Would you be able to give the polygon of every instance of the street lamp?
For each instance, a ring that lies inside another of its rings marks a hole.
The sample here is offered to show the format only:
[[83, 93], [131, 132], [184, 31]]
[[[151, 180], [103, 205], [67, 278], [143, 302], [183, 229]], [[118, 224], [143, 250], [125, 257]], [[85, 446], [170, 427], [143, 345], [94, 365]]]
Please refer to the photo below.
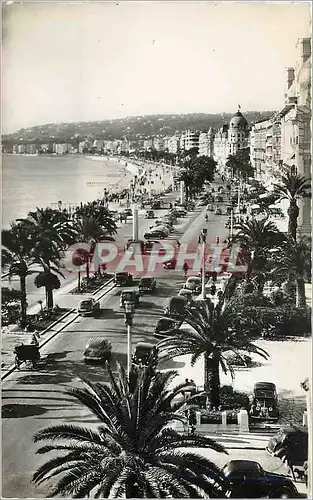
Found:
[[132, 359], [132, 334], [131, 329], [133, 322], [134, 310], [134, 306], [131, 302], [127, 301], [126, 301], [124, 305], [125, 318], [125, 322], [127, 326], [127, 373], [129, 378], [129, 376], [131, 371]]
[[205, 228], [203, 228], [201, 233], [200, 236], [200, 241], [202, 241], [202, 299], [204, 299], [206, 298], [205, 287], [205, 251], [206, 243], [207, 229]]

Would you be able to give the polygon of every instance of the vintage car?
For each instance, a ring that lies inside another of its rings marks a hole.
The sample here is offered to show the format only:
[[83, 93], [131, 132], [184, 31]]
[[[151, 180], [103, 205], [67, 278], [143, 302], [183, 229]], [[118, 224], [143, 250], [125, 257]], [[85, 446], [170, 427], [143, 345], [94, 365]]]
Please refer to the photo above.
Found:
[[115, 273], [114, 280], [115, 285], [118, 286], [125, 286], [132, 285], [133, 283], [133, 277], [130, 273], [126, 272], [117, 272], [119, 273]]
[[155, 277], [142, 277], [140, 280], [138, 288], [140, 293], [149, 292], [153, 292], [156, 288], [156, 281]]
[[156, 346], [150, 343], [146, 342], [138, 342], [135, 348], [132, 361], [134, 365], [145, 366], [149, 364], [149, 363], [153, 363], [156, 367], [157, 363], [157, 358], [158, 352]]
[[120, 299], [120, 307], [123, 308], [125, 307], [125, 303], [127, 302], [131, 304], [135, 307], [139, 305], [140, 296], [138, 288], [135, 289], [129, 290], [124, 290], [121, 292]]
[[167, 306], [166, 306], [164, 310], [164, 314], [171, 317], [176, 317], [180, 318], [184, 316], [187, 303], [187, 301], [185, 297], [179, 296], [174, 296], [170, 298], [170, 299]]
[[148, 232], [145, 233], [144, 236], [145, 239], [163, 239], [167, 237], [169, 233], [169, 232], [166, 228], [162, 227], [157, 227], [153, 228]]
[[258, 462], [250, 460], [231, 460], [222, 468], [226, 481], [226, 498], [296, 498], [300, 496], [291, 479], [284, 475], [265, 471]]
[[215, 215], [222, 215], [222, 209], [218, 207], [215, 209]]
[[178, 296], [184, 297], [187, 301], [187, 303], [191, 303], [193, 300], [193, 292], [190, 290], [183, 288], [179, 291]]
[[170, 335], [173, 331], [175, 329], [179, 328], [181, 325], [181, 321], [177, 321], [173, 319], [169, 318], [160, 318], [157, 323], [156, 327], [155, 328], [155, 335], [165, 336]]
[[175, 269], [177, 263], [177, 259], [175, 258], [173, 258], [163, 263], [163, 268], [166, 269]]
[[102, 362], [109, 361], [111, 357], [112, 346], [110, 342], [104, 338], [98, 337], [92, 337], [88, 340], [83, 356], [85, 363], [98, 362]]
[[193, 294], [198, 295], [196, 294], [200, 294], [201, 290], [201, 278], [198, 276], [191, 276], [189, 277], [188, 277], [185, 283], [183, 288], [189, 290], [191, 290]]
[[308, 459], [308, 428], [303, 426], [284, 426], [276, 434], [271, 437], [266, 448], [266, 449], [271, 455], [280, 459], [290, 468], [293, 476], [297, 470], [296, 467], [301, 470]]
[[99, 311], [100, 307], [100, 303], [92, 297], [88, 298], [85, 298], [80, 301], [78, 307], [77, 312], [82, 316], [92, 315], [93, 314]]
[[250, 409], [249, 412], [251, 420], [277, 421], [279, 417], [277, 392], [275, 384], [270, 382], [259, 382], [254, 385], [253, 395], [251, 399]]
[[145, 219], [154, 219], [155, 215], [153, 210], [147, 210], [145, 214]]

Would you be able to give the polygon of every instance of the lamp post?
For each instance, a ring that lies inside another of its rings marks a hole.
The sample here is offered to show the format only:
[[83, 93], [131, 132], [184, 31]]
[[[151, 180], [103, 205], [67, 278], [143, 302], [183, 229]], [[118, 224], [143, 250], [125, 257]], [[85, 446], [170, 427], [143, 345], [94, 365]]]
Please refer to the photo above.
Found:
[[206, 243], [207, 229], [205, 228], [203, 228], [200, 237], [201, 235], [202, 247], [202, 299], [204, 299], [206, 298], [205, 287], [205, 251]]
[[138, 241], [139, 230], [138, 223], [139, 223], [138, 216], [138, 208], [137, 204], [133, 204], [132, 210], [133, 212], [133, 240]]
[[125, 322], [127, 326], [127, 373], [129, 378], [129, 376], [131, 371], [132, 359], [132, 335], [131, 328], [133, 323], [134, 309], [133, 304], [130, 302], [126, 301], [124, 306], [125, 310]]
[[233, 218], [234, 220], [233, 213], [233, 208], [231, 208], [230, 219], [230, 236], [232, 239], [233, 235]]

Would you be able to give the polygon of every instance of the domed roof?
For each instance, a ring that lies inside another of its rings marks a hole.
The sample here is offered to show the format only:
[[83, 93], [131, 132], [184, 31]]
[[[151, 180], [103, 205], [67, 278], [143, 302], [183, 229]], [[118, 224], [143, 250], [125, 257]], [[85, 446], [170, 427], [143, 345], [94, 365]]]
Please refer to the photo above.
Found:
[[244, 117], [240, 111], [237, 111], [233, 117], [230, 122], [230, 127], [235, 128], [242, 127], [246, 127], [248, 126], [248, 122], [247, 121]]

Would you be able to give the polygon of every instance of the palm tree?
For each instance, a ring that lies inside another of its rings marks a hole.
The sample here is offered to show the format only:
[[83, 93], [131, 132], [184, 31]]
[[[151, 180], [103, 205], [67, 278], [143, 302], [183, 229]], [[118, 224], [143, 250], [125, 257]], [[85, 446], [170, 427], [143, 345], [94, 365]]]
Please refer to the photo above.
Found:
[[[72, 244], [75, 240], [75, 231], [71, 226], [70, 221], [65, 213], [50, 208], [42, 209], [37, 208], [35, 212], [29, 212], [27, 219], [23, 219], [23, 223], [27, 226], [31, 234], [32, 246], [32, 256], [34, 260], [42, 265], [44, 273], [48, 275], [52, 273], [56, 273], [63, 277], [63, 275], [59, 270], [59, 262], [67, 245]], [[51, 280], [47, 279], [46, 293], [47, 301], [47, 309], [53, 308], [53, 288], [50, 286]]]
[[219, 368], [225, 373], [230, 372], [234, 376], [233, 370], [227, 362], [227, 358], [222, 354], [230, 350], [242, 359], [242, 351], [254, 353], [266, 359], [268, 355], [264, 350], [251, 343], [243, 331], [239, 330], [238, 323], [238, 317], [240, 313], [234, 306], [233, 301], [227, 301], [223, 296], [215, 307], [209, 299], [197, 302], [196, 307], [186, 306], [183, 322], [189, 326], [173, 330], [170, 336], [160, 341], [158, 345], [161, 357], [166, 360], [181, 355], [191, 355], [191, 365], [195, 364], [198, 359], [203, 355], [205, 364], [204, 373], [204, 388], [208, 393], [210, 402], [213, 407], [218, 407], [220, 403], [220, 383]]
[[90, 270], [90, 262], [92, 258], [95, 248], [95, 244], [105, 238], [107, 233], [101, 224], [100, 218], [95, 215], [83, 215], [75, 222], [75, 228], [77, 232], [78, 236], [78, 240], [85, 243], [89, 243], [91, 246], [88, 255], [84, 255], [85, 261], [80, 264], [86, 263], [86, 276], [89, 280]]
[[26, 279], [28, 275], [36, 273], [38, 271], [30, 270], [30, 258], [32, 250], [31, 232], [28, 226], [22, 223], [12, 223], [10, 229], [2, 231], [2, 263], [9, 266], [9, 279], [14, 275], [18, 276], [20, 280], [21, 302], [21, 324], [24, 326], [27, 322], [26, 318], [27, 310], [27, 300]]
[[170, 390], [169, 386], [177, 372], [156, 372], [151, 368], [133, 368], [128, 379], [123, 368], [118, 365], [118, 377], [116, 381], [109, 367], [109, 384], [85, 382], [85, 388], [75, 388], [67, 392], [91, 411], [97, 418], [101, 424], [96, 430], [69, 424], [63, 424], [46, 428], [36, 433], [34, 442], [51, 441], [36, 451], [40, 454], [61, 450], [65, 453], [49, 460], [38, 468], [33, 477], [33, 481], [38, 484], [62, 474], [48, 496], [71, 496], [78, 499], [87, 496], [92, 492], [95, 498], [165, 498], [169, 495], [174, 498], [183, 497], [203, 498], [204, 495], [219, 496], [223, 490], [223, 476], [219, 468], [208, 459], [191, 452], [182, 451], [178, 449], [200, 447], [226, 453], [224, 447], [211, 439], [197, 434], [192, 436], [177, 432], [171, 425], [175, 421], [183, 418], [179, 412], [184, 408], [184, 403], [175, 403], [175, 398], [181, 391], [185, 383]]
[[287, 278], [287, 282], [296, 284], [296, 307], [306, 308], [305, 285], [305, 279], [310, 275], [311, 267], [311, 246], [308, 238], [303, 237], [300, 241], [296, 241], [293, 237], [289, 236], [281, 246], [281, 252], [273, 258], [273, 271], [276, 276]]
[[101, 228], [101, 232], [102, 236], [112, 235], [117, 233], [117, 227], [115, 222], [109, 212], [107, 208], [100, 202], [89, 202], [76, 210], [76, 215], [77, 219], [93, 217], [98, 220], [98, 224]]
[[257, 279], [259, 284], [258, 289], [260, 293], [263, 288], [266, 277], [267, 263], [269, 256], [269, 251], [279, 244], [282, 240], [283, 236], [278, 230], [275, 224], [265, 219], [259, 220], [253, 219], [246, 222], [237, 223], [235, 227], [236, 233], [233, 238], [233, 242], [238, 242], [241, 246], [241, 256], [244, 262], [247, 266], [246, 279], [249, 282], [254, 275]]
[[289, 215], [288, 228], [288, 232], [290, 236], [296, 239], [297, 233], [297, 221], [299, 213], [299, 208], [297, 204], [298, 200], [303, 198], [309, 196], [311, 184], [311, 181], [305, 177], [301, 176], [296, 173], [291, 173], [289, 172], [281, 177], [280, 185], [274, 185], [274, 187], [279, 195], [280, 195], [280, 199], [285, 199], [289, 200], [288, 217]]

